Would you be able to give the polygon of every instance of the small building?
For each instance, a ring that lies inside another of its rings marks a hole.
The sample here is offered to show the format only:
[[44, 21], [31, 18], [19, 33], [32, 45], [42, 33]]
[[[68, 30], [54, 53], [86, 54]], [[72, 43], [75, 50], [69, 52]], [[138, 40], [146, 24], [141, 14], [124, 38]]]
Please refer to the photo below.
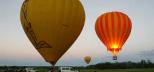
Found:
[[32, 68], [25, 68], [26, 72], [37, 72], [37, 70], [35, 70]]

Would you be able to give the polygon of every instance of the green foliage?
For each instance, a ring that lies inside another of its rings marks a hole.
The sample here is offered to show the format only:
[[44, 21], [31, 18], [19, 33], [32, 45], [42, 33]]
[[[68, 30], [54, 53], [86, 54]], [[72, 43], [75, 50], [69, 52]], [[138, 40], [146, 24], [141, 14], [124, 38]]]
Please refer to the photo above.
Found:
[[99, 72], [154, 72], [154, 69], [107, 69], [103, 70], [95, 69], [83, 69], [85, 70], [80, 70], [80, 72], [96, 72], [94, 71]]
[[[149, 60], [142, 60], [139, 62], [130, 62], [132, 61], [124, 62], [109, 62], [99, 63], [94, 65], [90, 65], [85, 67], [84, 66], [74, 67], [76, 69], [81, 71], [79, 72], [96, 72], [94, 71], [99, 72], [154, 72], [154, 63], [153, 63]], [[38, 72], [47, 72], [52, 68], [49, 66], [0, 66], [0, 72], [11, 71], [11, 72], [17, 70], [25, 70], [25, 68], [32, 68], [36, 70], [38, 70]], [[56, 70], [58, 70], [59, 67], [55, 67]], [[57, 72], [58, 72], [58, 71], [54, 71]]]
[[89, 69], [125, 69], [138, 68], [154, 68], [154, 63], [153, 63], [149, 60], [142, 60], [139, 62], [130, 62], [132, 61], [124, 62], [120, 62], [110, 63], [112, 62], [99, 63], [94, 65], [90, 65], [84, 68]]

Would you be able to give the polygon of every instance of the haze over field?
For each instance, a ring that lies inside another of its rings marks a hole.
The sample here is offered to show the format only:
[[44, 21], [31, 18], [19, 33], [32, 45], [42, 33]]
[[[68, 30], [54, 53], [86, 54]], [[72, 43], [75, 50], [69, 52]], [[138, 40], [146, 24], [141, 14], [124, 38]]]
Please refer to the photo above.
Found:
[[[86, 14], [86, 18], [85, 25], [82, 32], [77, 40], [65, 54], [57, 63], [56, 65], [68, 65], [66, 66], [74, 65], [72, 66], [81, 65], [86, 65], [86, 64], [83, 59], [84, 56], [90, 55], [92, 58], [92, 63], [90, 64], [95, 64], [101, 62], [111, 61], [112, 63], [112, 58], [111, 54], [107, 51], [105, 47], [98, 38], [95, 32], [95, 22], [98, 16], [99, 16], [104, 13], [114, 11], [120, 11], [127, 14], [131, 19], [132, 23], [132, 31], [129, 38], [128, 39], [118, 57], [118, 61], [139, 61], [142, 59], [148, 59], [154, 62], [154, 32], [154, 20], [153, 22], [154, 16], [154, 8], [153, 10], [154, 5], [154, 1], [152, 0], [96, 0], [81, 0], [82, 3], [85, 9]], [[20, 10], [22, 3], [25, 0], [0, 0], [0, 65], [48, 65], [40, 55], [35, 49], [28, 39], [23, 30], [20, 21]]]

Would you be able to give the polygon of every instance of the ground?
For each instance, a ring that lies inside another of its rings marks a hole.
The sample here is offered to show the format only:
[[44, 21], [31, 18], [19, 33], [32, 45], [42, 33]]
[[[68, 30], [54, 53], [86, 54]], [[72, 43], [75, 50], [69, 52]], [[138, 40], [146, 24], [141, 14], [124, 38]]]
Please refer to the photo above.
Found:
[[[97, 70], [92, 69], [80, 70], [78, 71], [81, 72], [96, 72], [94, 71], [99, 72], [154, 72], [154, 68], [149, 68], [151, 69], [109, 69], [101, 70], [95, 69]], [[45, 69], [39, 69], [39, 71], [37, 72], [49, 72]], [[0, 72], [5, 72], [1, 70], [0, 70]], [[56, 72], [58, 72], [57, 70]]]
[[154, 72], [154, 68], [152, 69], [112, 69], [100, 70], [91, 70], [93, 69], [89, 70], [80, 70], [80, 72], [95, 72], [93, 71], [100, 72]]

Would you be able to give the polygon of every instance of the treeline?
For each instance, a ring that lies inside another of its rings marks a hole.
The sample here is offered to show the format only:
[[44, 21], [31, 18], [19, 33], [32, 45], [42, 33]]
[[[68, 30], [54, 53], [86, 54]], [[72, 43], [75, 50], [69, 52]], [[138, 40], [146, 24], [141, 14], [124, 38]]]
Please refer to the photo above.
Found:
[[[142, 60], [139, 62], [134, 62], [130, 61], [126, 62], [106, 62], [100, 63], [93, 65], [89, 65], [85, 67], [83, 66], [72, 67], [74, 68], [77, 69], [125, 69], [140, 68], [154, 68], [154, 63], [149, 60]], [[0, 66], [0, 70], [15, 70], [13, 69], [20, 70], [21, 69], [22, 70], [26, 68], [41, 69], [47, 69], [48, 70], [52, 68], [49, 66]], [[60, 68], [58, 67], [60, 66], [56, 66], [56, 69]]]
[[90, 65], [83, 68], [90, 69], [124, 69], [137, 68], [154, 68], [154, 63], [153, 63], [149, 60], [142, 60], [139, 62], [130, 62], [132, 61], [124, 62], [115, 62], [113, 63], [109, 62], [99, 63], [94, 65]]
[[[34, 70], [38, 70], [41, 69], [46, 70], [50, 70], [51, 67], [49, 66], [0, 66], [0, 72], [2, 71], [3, 72], [26, 72], [26, 68], [32, 68]], [[35, 71], [37, 72], [39, 71]], [[57, 68], [57, 67], [56, 66], [56, 68]]]

